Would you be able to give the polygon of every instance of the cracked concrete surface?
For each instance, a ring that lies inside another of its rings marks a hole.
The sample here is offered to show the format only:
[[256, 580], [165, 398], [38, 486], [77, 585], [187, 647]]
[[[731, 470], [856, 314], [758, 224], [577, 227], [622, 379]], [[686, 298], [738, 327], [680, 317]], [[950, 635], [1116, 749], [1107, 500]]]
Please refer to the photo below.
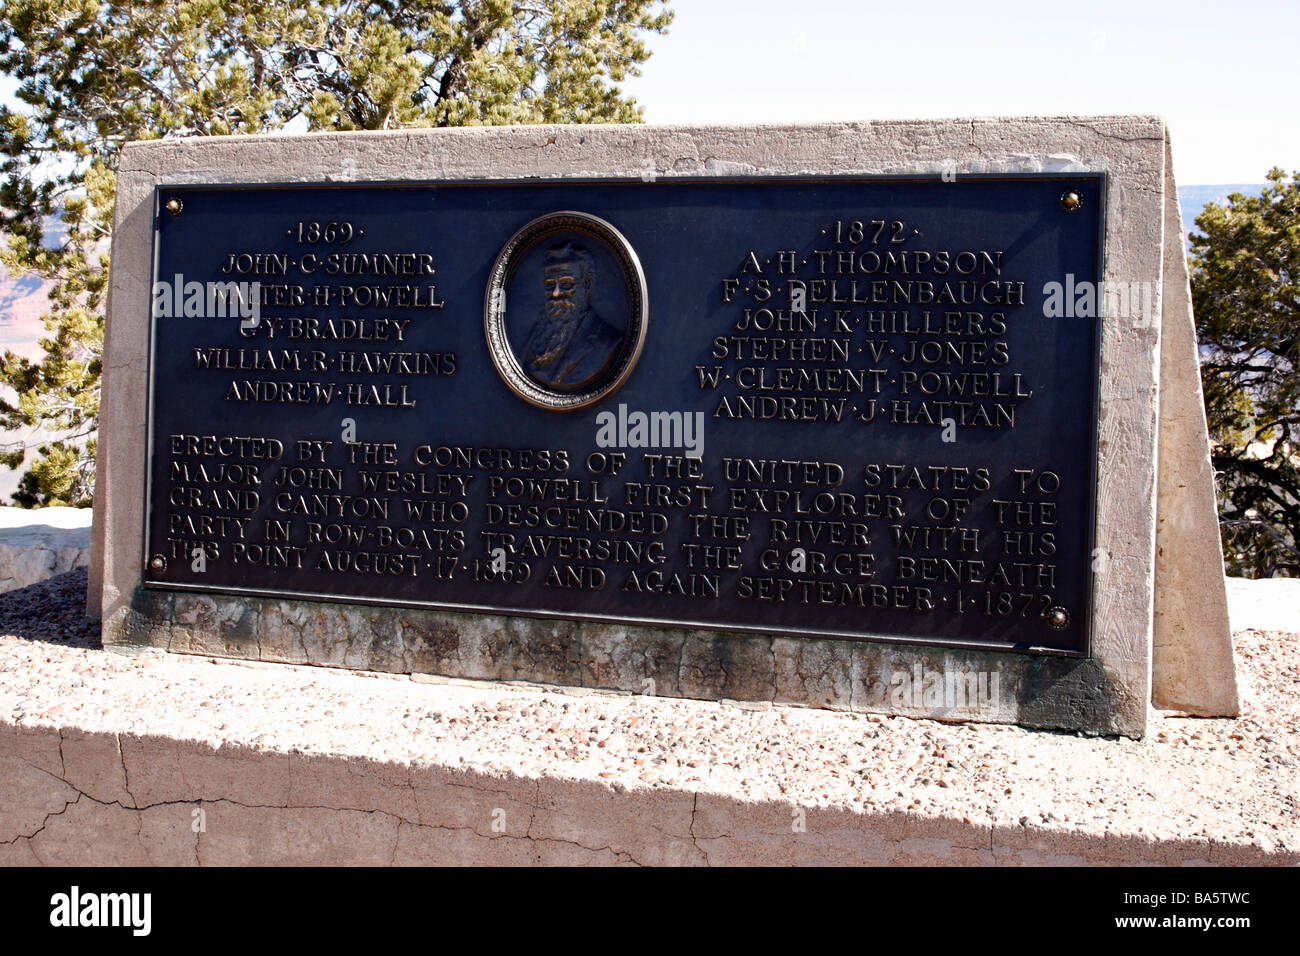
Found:
[[[1294, 634], [1242, 629], [1235, 638], [1246, 686], [1242, 718], [1209, 720], [1153, 712], [1151, 735], [1138, 741], [757, 703], [716, 702], [587, 691], [534, 684], [442, 679], [235, 661], [143, 651], [132, 656], [100, 649], [90, 630], [73, 631], [84, 570], [27, 590], [25, 614], [8, 611], [18, 597], [1, 598], [0, 698], [0, 863], [128, 865], [415, 864], [581, 865], [876, 864], [1300, 864], [1300, 643]], [[1243, 603], [1260, 605], [1258, 588]]]

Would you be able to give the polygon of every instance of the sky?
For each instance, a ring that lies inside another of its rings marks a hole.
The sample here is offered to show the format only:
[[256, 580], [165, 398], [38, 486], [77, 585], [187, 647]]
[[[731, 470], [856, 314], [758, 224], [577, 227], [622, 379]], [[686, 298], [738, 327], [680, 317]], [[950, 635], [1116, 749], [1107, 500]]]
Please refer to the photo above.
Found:
[[649, 38], [654, 55], [623, 87], [643, 105], [649, 123], [738, 123], [1025, 115], [1157, 113], [1166, 117], [1173, 137], [1175, 174], [1182, 184], [1261, 183], [1271, 166], [1300, 169], [1300, 0], [1242, 0], [1235, 2], [1120, 0], [1068, 4], [1046, 0], [979, 3], [938, 0], [884, 3], [866, 0], [672, 0], [675, 18], [667, 34]]
[[[949, 0], [669, 0], [675, 16], [667, 34], [647, 38], [654, 56], [622, 87], [642, 105], [649, 123], [740, 123], [1027, 115], [1156, 113], [1167, 117], [1173, 138], [1176, 173], [1181, 184], [1259, 184], [1273, 165], [1300, 170], [1300, 0], [1093, 0], [1083, 3], [1007, 0], [980, 3]], [[0, 99], [9, 100], [14, 83], [0, 76]]]

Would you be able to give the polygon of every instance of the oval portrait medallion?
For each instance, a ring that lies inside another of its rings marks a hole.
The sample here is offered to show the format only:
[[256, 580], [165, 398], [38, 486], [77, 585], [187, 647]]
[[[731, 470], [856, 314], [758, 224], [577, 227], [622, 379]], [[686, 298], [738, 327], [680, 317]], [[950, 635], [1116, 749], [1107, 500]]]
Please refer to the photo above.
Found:
[[555, 410], [573, 410], [593, 404], [615, 391], [628, 377], [640, 355], [646, 331], [648, 308], [645, 280], [637, 255], [623, 235], [611, 224], [595, 216], [575, 211], [559, 211], [537, 218], [517, 231], [501, 250], [490, 273], [485, 300], [485, 329], [490, 355], [501, 377], [516, 394], [535, 405]]

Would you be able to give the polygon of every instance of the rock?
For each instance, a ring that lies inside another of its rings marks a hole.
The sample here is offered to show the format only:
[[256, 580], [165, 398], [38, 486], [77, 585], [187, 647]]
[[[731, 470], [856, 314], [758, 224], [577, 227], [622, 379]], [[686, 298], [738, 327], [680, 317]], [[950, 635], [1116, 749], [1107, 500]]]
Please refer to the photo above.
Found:
[[0, 506], [0, 593], [20, 589], [89, 564], [91, 510], [62, 507], [39, 509], [25, 509]]

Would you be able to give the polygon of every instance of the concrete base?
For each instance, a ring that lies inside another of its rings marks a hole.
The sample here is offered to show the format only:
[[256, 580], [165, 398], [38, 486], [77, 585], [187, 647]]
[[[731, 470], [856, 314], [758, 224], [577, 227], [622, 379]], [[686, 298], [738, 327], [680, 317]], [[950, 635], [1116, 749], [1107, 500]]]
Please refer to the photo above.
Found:
[[599, 781], [547, 775], [534, 777], [334, 755], [322, 756], [264, 751], [254, 746], [209, 746], [162, 736], [19, 729], [6, 722], [0, 729], [0, 765], [23, 799], [0, 810], [0, 829], [13, 836], [0, 845], [0, 865], [104, 866], [425, 865], [710, 865], [715, 866], [882, 865], [1296, 865], [1300, 852], [1189, 836], [1082, 832], [1065, 825], [969, 818], [905, 810], [809, 806], [790, 800], [759, 800], [672, 788], [626, 789]]
[[1294, 806], [1295, 754], [1300, 752], [1300, 644], [1294, 635], [1239, 632], [1239, 650], [1254, 686], [1237, 721], [1154, 715], [1147, 740], [1098, 739], [988, 724], [958, 724], [813, 709], [588, 692], [528, 684], [399, 677], [298, 666], [251, 664], [144, 650], [114, 653], [38, 639], [0, 636], [0, 864], [189, 865], [376, 864], [927, 864], [1300, 864], [1300, 818]]

